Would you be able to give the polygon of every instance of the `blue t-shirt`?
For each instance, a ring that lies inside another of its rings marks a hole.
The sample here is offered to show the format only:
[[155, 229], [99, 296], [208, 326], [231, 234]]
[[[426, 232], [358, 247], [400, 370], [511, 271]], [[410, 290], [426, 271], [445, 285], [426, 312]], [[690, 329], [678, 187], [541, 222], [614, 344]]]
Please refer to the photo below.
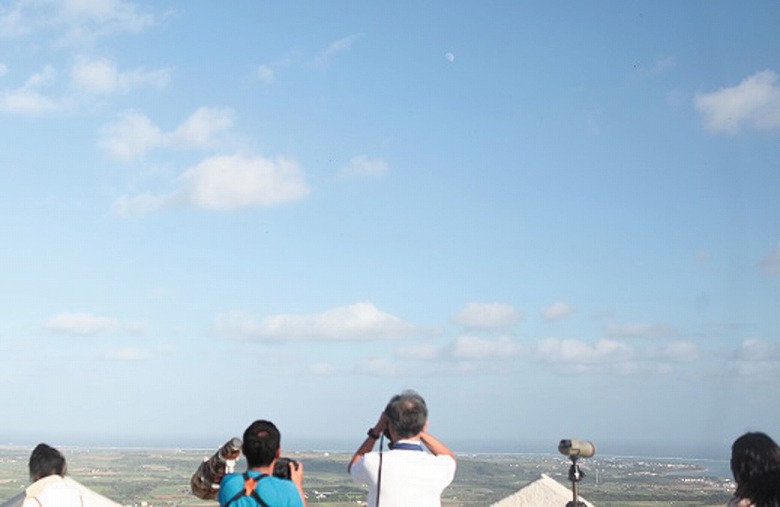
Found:
[[[257, 483], [256, 491], [262, 500], [267, 503], [269, 507], [304, 507], [297, 487], [291, 480], [283, 479], [273, 476], [267, 476]], [[227, 475], [222, 479], [218, 497], [219, 503], [223, 507], [236, 495], [244, 490], [244, 475], [235, 473]], [[232, 503], [230, 507], [257, 507], [257, 502], [250, 496], [242, 496]], [[250, 477], [260, 477], [260, 472], [249, 471]]]

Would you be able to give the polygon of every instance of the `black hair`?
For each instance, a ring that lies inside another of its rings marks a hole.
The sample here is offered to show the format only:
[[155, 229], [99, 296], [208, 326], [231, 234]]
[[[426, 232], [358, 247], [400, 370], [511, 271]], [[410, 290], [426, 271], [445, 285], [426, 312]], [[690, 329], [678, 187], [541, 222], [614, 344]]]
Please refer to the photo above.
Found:
[[30, 478], [35, 481], [51, 475], [64, 475], [66, 468], [66, 461], [63, 455], [56, 449], [44, 443], [39, 443], [34, 449], [31, 454], [28, 463]]
[[279, 431], [275, 425], [269, 421], [263, 420], [257, 420], [250, 425], [244, 433], [243, 439], [242, 450], [245, 457], [250, 468], [266, 466], [270, 465], [276, 457], [280, 446], [280, 435]]
[[427, 407], [425, 401], [419, 394], [412, 390], [406, 390], [399, 394], [394, 396], [390, 401], [386, 407], [385, 412], [389, 422], [396, 434], [397, 438], [407, 438], [412, 437], [422, 432], [427, 421], [428, 413]]
[[730, 463], [733, 476], [736, 483], [736, 496], [741, 499], [748, 499], [757, 507], [780, 507], [780, 447], [766, 434], [759, 432], [749, 432], [736, 439], [732, 446], [732, 453]]

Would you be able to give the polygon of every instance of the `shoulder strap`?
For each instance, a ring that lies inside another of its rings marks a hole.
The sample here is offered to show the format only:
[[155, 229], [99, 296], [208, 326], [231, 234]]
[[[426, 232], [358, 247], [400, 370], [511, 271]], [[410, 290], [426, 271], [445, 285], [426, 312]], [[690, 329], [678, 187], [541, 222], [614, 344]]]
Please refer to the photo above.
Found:
[[249, 496], [255, 500], [261, 507], [269, 507], [267, 503], [260, 497], [256, 490], [258, 482], [269, 475], [263, 474], [257, 477], [252, 477], [247, 472], [243, 474], [244, 482], [244, 489], [240, 491], [229, 500], [225, 505], [225, 507], [229, 507], [234, 502], [240, 498], [247, 496]]
[[379, 451], [379, 462], [377, 474], [377, 489], [375, 507], [379, 507], [380, 500], [381, 494], [382, 470], [383, 458], [383, 454], [384, 432], [380, 438]]

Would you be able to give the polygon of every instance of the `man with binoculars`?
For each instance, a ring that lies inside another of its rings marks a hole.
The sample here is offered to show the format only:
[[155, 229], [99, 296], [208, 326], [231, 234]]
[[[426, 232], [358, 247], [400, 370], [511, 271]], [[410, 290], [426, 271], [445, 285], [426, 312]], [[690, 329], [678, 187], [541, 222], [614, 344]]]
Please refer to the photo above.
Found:
[[[428, 423], [427, 419], [428, 413], [424, 399], [414, 391], [405, 391], [392, 398], [374, 426], [368, 430], [368, 435], [354, 455], [349, 466], [349, 473], [356, 482], [368, 485], [368, 507], [436, 507], [441, 507], [441, 493], [453, 480], [456, 467], [455, 455], [448, 447], [427, 432]], [[385, 438], [389, 438], [389, 451], [382, 453], [381, 442], [379, 452], [372, 452], [376, 441]]]

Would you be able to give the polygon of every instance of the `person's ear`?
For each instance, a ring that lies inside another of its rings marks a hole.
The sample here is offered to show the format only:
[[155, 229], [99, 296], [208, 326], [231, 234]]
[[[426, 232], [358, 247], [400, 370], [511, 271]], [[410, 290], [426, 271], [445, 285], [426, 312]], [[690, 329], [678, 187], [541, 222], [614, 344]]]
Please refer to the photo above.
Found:
[[429, 423], [430, 422], [426, 421], [423, 428], [423, 433], [427, 433], [428, 431], [428, 427]]
[[281, 448], [277, 448], [275, 455], [275, 458], [278, 459], [280, 457], [281, 453]]

